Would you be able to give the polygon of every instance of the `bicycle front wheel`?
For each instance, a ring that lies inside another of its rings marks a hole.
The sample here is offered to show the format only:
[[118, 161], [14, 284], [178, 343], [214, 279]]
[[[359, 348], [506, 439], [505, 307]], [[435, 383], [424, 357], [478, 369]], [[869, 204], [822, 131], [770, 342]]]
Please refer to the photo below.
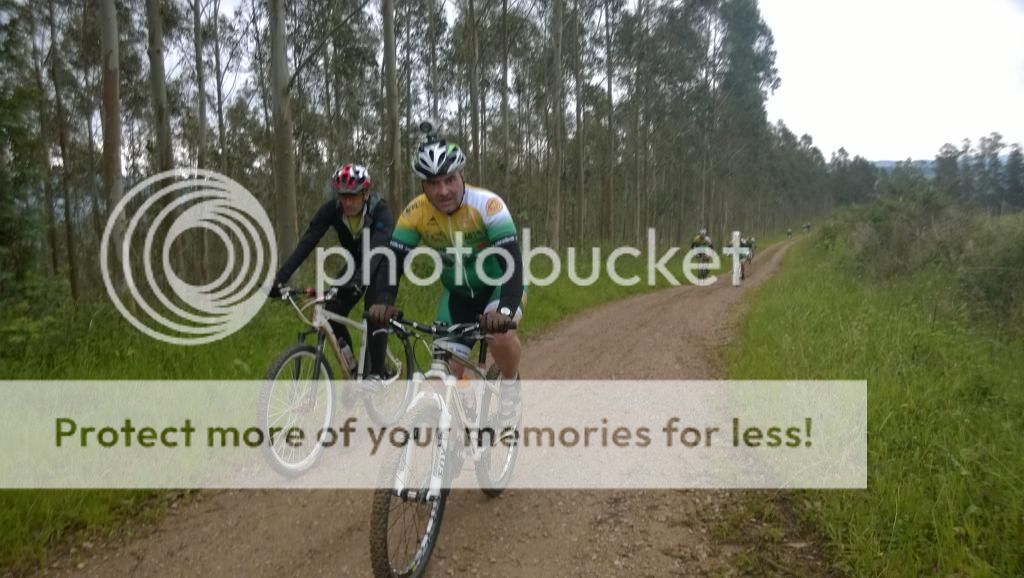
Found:
[[298, 476], [312, 468], [322, 454], [323, 446], [315, 437], [330, 427], [335, 403], [332, 371], [329, 366], [313, 345], [299, 344], [286, 350], [276, 358], [268, 370], [260, 399], [258, 422], [266, 433], [273, 428], [281, 428], [278, 432], [287, 432], [293, 427], [302, 429], [311, 442], [294, 447], [286, 442], [286, 435], [279, 434], [269, 443], [262, 446], [265, 457], [276, 471], [290, 477]]
[[415, 393], [415, 389], [411, 377], [415, 369], [415, 359], [411, 342], [401, 339], [392, 332], [388, 337], [385, 365], [386, 375], [378, 391], [372, 391], [365, 398], [365, 405], [368, 417], [378, 426], [387, 427], [395, 424], [403, 417]]
[[402, 427], [410, 436], [404, 448], [392, 448], [394, 455], [385, 461], [381, 471], [381, 487], [375, 491], [372, 505], [370, 535], [370, 552], [374, 576], [378, 578], [419, 578], [423, 575], [439, 534], [449, 490], [443, 489], [437, 497], [428, 496], [431, 473], [442, 458], [441, 451], [436, 439], [440, 409], [432, 405], [421, 407], [404, 420]]

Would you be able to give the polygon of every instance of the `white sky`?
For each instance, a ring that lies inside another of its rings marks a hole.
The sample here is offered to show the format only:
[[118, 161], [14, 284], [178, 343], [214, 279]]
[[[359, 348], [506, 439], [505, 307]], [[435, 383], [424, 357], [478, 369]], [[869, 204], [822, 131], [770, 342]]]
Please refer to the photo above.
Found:
[[759, 9], [774, 35], [781, 86], [769, 99], [767, 107], [770, 120], [782, 119], [795, 134], [809, 133], [826, 158], [839, 147], [873, 160], [932, 159], [945, 141], [958, 145], [965, 136], [973, 141], [995, 130], [1002, 134], [1006, 143], [1024, 143], [1024, 0], [761, 0]]

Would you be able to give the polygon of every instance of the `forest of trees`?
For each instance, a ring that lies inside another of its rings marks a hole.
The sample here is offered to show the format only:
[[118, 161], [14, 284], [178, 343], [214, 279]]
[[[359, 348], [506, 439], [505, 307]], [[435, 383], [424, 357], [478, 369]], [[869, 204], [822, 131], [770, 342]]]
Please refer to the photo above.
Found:
[[972, 146], [970, 139], [964, 139], [960, 147], [948, 143], [942, 146], [935, 159], [935, 188], [955, 199], [997, 212], [1001, 212], [1024, 209], [1024, 153], [1020, 144], [1016, 143], [1010, 146], [1008, 154], [1003, 155], [1008, 147], [1000, 133], [995, 132], [980, 138], [976, 146]]
[[[367, 163], [380, 190], [399, 208], [414, 195], [418, 186], [407, 169], [419, 119], [433, 115], [470, 156], [467, 178], [506, 197], [520, 226], [532, 228], [536, 242], [557, 246], [643, 241], [646, 227], [657, 227], [660, 239], [680, 242], [705, 225], [718, 237], [735, 228], [760, 234], [802, 221], [872, 193], [877, 174], [868, 161], [839, 150], [828, 162], [808, 135], [797, 136], [782, 123], [769, 123], [764, 102], [779, 83], [772, 35], [753, 0], [401, 0], [70, 0], [0, 0], [0, 293], [57, 282], [75, 300], [102, 294], [97, 249], [111, 207], [136, 183], [167, 167], [199, 167], [223, 172], [255, 194], [273, 218], [280, 249], [289, 250], [306, 218], [323, 199], [330, 169], [346, 160]], [[970, 192], [988, 185], [974, 164], [990, 162], [984, 151], [954, 185]]]

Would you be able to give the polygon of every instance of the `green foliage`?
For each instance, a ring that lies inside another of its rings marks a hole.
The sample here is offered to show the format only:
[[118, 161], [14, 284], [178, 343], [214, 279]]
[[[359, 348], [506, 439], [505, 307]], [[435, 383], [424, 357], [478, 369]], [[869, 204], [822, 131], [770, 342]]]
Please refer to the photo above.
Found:
[[1016, 209], [1024, 209], [1024, 154], [1019, 144], [1015, 144], [1007, 158], [1005, 167], [1006, 197], [1007, 201]]
[[28, 81], [27, 68], [30, 57], [28, 53], [29, 24], [24, 8], [4, 2], [0, 3], [0, 16], [5, 22], [0, 28], [0, 66], [5, 72], [0, 78], [0, 295], [9, 294], [21, 285], [32, 268], [37, 265], [38, 243], [41, 237], [40, 182], [43, 176], [37, 161], [43, 156], [43, 145], [38, 133], [36, 116], [39, 94]]
[[900, 282], [921, 271], [937, 271], [944, 279], [949, 291], [934, 304], [963, 315], [968, 319], [986, 323], [1008, 333], [1024, 335], [1024, 297], [1020, 290], [1024, 283], [1024, 215], [1019, 214], [993, 218], [956, 204], [932, 192], [911, 187], [911, 193], [903, 197], [886, 196], [873, 203], [850, 208], [824, 224], [819, 241], [832, 252], [832, 258], [853, 274], [884, 283]]
[[[940, 305], [950, 300], [950, 279], [941, 268], [907, 269], [883, 282], [860, 274], [860, 263], [842, 254], [857, 243], [850, 230], [833, 230], [791, 249], [782, 273], [760, 290], [745, 325], [741, 346], [730, 358], [729, 377], [740, 379], [866, 379], [868, 383], [868, 490], [799, 492], [794, 499], [801, 514], [820, 528], [839, 567], [852, 576], [977, 575], [1021, 575], [1024, 571], [1024, 455], [1019, 446], [1024, 427], [1024, 389], [1020, 388], [1022, 339], [994, 338], [988, 328], [967, 323], [956, 312]], [[999, 255], [986, 252], [985, 259], [997, 259]]]
[[1001, 218], [975, 219], [975, 226], [967, 237], [960, 266], [955, 276], [957, 296], [968, 304], [968, 308], [980, 318], [1011, 333], [1024, 336], [1024, 294], [1021, 290], [1024, 285], [1024, 215], [1019, 213]]
[[840, 148], [832, 157], [829, 164], [829, 181], [831, 192], [837, 205], [844, 205], [864, 201], [873, 197], [876, 191], [876, 183], [879, 177], [879, 171], [871, 162], [859, 156], [851, 160], [845, 148]]
[[0, 490], [0, 525], [4, 529], [0, 534], [0, 569], [27, 569], [33, 564], [46, 558], [48, 547], [62, 543], [82, 530], [101, 528], [108, 534], [128, 526], [129, 522], [153, 518], [162, 511], [167, 496], [166, 492], [144, 491], [88, 491], [42, 490]]
[[959, 149], [950, 143], [943, 145], [935, 158], [935, 185], [942, 192], [954, 198], [980, 208], [995, 212], [1024, 208], [1024, 162], [1019, 143], [1012, 144], [1004, 162], [1002, 154], [1007, 146], [999, 132], [993, 132], [978, 139], [977, 146], [973, 147], [970, 139], [964, 139]]

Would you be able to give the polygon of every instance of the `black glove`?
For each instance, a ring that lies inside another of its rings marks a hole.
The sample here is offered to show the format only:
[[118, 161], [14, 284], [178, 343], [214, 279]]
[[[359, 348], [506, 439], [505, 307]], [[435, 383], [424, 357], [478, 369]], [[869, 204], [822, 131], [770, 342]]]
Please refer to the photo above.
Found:
[[398, 315], [398, 311], [393, 305], [377, 304], [372, 306], [367, 310], [366, 315], [367, 319], [373, 324], [379, 326], [386, 326], [390, 320]]
[[282, 294], [283, 284], [278, 282], [274, 282], [271, 286], [268, 291], [268, 298], [273, 299], [282, 299]]
[[488, 311], [481, 316], [480, 323], [481, 327], [485, 333], [504, 333], [515, 328], [516, 325], [512, 318], [496, 311]]

